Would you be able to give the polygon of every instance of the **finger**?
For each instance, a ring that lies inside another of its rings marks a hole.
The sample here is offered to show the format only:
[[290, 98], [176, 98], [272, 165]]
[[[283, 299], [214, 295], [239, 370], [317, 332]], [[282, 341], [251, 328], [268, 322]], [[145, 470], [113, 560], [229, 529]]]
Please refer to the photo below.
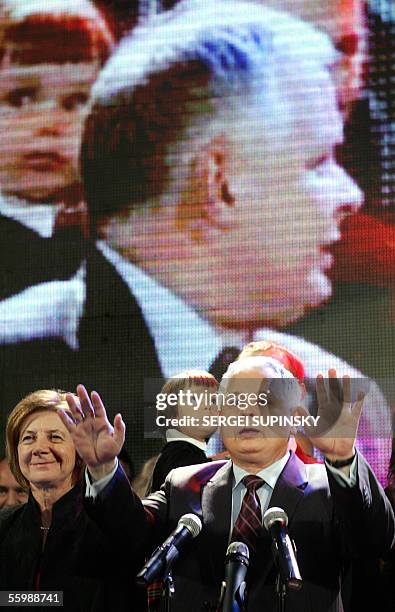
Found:
[[107, 419], [107, 416], [105, 408], [100, 396], [96, 391], [92, 391], [91, 396], [92, 401], [94, 408], [96, 418], [102, 417], [106, 419]]
[[[310, 416], [308, 411], [304, 406], [300, 405], [301, 406], [298, 406], [292, 410], [292, 416], [299, 416], [303, 418]], [[309, 430], [309, 426], [305, 425], [305, 430], [307, 431]]]
[[89, 395], [84, 385], [81, 384], [77, 386], [77, 394], [79, 398], [84, 418], [95, 418], [95, 412], [92, 405]]
[[330, 368], [328, 371], [328, 378], [329, 386], [331, 397], [335, 399], [340, 403], [342, 402], [342, 390], [340, 382], [337, 376], [336, 369]]
[[327, 391], [325, 386], [325, 382], [324, 378], [322, 374], [318, 374], [316, 378], [316, 389], [318, 405], [318, 411], [320, 412], [322, 411], [322, 407], [326, 404], [328, 400], [327, 395]]
[[124, 443], [125, 439], [125, 435], [126, 427], [121, 415], [117, 414], [114, 419], [114, 432], [113, 436], [119, 448], [121, 449]]
[[69, 407], [72, 415], [76, 424], [84, 420], [84, 415], [79, 404], [76, 399], [74, 395], [70, 393], [66, 393], [66, 400]]
[[343, 403], [351, 405], [351, 404], [352, 399], [351, 398], [351, 379], [349, 375], [344, 375], [343, 378]]
[[62, 422], [70, 434], [73, 434], [76, 429], [76, 425], [75, 423], [69, 414], [63, 409], [58, 409], [57, 413]]
[[360, 418], [362, 410], [365, 397], [365, 393], [363, 392], [359, 392], [357, 400], [354, 404], [351, 411], [353, 416], [354, 416], [358, 423]]
[[292, 414], [293, 415], [304, 417], [306, 417], [310, 416], [310, 414], [308, 410], [307, 410], [305, 406], [300, 405], [293, 409]]

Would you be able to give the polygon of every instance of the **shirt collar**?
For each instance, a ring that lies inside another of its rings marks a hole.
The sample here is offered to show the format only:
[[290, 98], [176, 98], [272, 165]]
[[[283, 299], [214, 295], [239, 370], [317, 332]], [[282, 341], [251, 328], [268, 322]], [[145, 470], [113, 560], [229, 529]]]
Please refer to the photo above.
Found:
[[56, 215], [62, 206], [61, 204], [33, 204], [27, 201], [14, 196], [6, 196], [0, 193], [0, 213], [4, 216], [14, 220], [34, 231], [44, 238], [48, 238], [52, 237], [54, 229]]
[[193, 445], [206, 452], [207, 447], [207, 443], [190, 437], [182, 432], [178, 430], [169, 428], [166, 432], [166, 441], [169, 442], [180, 441], [187, 442]]
[[[287, 451], [285, 455], [281, 458], [272, 464], [258, 472], [256, 475], [263, 479], [267, 485], [274, 489], [275, 485], [289, 458], [289, 451]], [[249, 473], [234, 463], [233, 464], [233, 473], [234, 479], [233, 492], [240, 484], [241, 486], [241, 481], [244, 476], [249, 475]]]
[[235, 346], [240, 349], [249, 339], [248, 334], [219, 329], [200, 317], [195, 310], [167, 288], [160, 284], [137, 266], [128, 261], [102, 241], [98, 241], [97, 247], [113, 266], [130, 289], [141, 309], [147, 326], [154, 341], [163, 375], [167, 378], [189, 367], [199, 368], [207, 370], [220, 352], [226, 346]]

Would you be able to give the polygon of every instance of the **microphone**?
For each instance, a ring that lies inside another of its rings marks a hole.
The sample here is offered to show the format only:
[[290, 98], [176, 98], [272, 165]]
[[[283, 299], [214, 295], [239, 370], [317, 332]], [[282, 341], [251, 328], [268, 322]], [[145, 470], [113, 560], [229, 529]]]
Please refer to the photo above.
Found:
[[139, 585], [147, 585], [157, 579], [162, 577], [164, 573], [170, 569], [173, 563], [177, 560], [184, 545], [199, 534], [202, 528], [201, 520], [194, 514], [185, 514], [180, 518], [176, 528], [165, 541], [162, 545], [157, 548], [142, 569], [137, 575], [136, 580]]
[[228, 547], [225, 560], [225, 579], [222, 590], [219, 609], [222, 612], [240, 612], [244, 610], [245, 578], [249, 564], [249, 550], [246, 544], [239, 542], [232, 542]]
[[300, 589], [302, 585], [302, 579], [299, 570], [295, 554], [294, 545], [287, 532], [288, 517], [283, 509], [276, 507], [271, 507], [265, 513], [263, 519], [263, 523], [266, 529], [270, 533], [272, 540], [272, 552], [282, 581], [285, 586], [295, 590]]

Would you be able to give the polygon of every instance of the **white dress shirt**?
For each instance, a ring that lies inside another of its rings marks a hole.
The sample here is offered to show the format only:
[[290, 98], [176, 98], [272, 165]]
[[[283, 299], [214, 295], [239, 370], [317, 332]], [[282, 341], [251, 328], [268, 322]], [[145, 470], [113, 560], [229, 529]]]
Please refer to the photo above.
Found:
[[14, 220], [31, 229], [44, 238], [50, 238], [53, 234], [56, 216], [58, 212], [61, 208], [63, 204], [50, 204], [32, 203], [14, 196], [6, 195], [0, 192], [0, 214]]
[[[289, 451], [284, 456], [269, 466], [260, 471], [256, 475], [265, 481], [263, 485], [256, 490], [261, 505], [262, 519], [265, 512], [269, 508], [270, 501], [275, 485], [289, 458]], [[234, 525], [240, 511], [243, 499], [247, 489], [242, 482], [242, 478], [250, 474], [233, 462], [232, 512], [231, 517], [231, 525], [229, 537], [231, 537]], [[350, 468], [350, 475], [348, 476], [341, 471], [326, 464], [327, 468], [331, 471], [339, 484], [344, 487], [352, 487], [356, 485], [357, 477], [357, 456], [356, 454]]]
[[234, 346], [240, 349], [249, 340], [248, 333], [227, 330], [216, 327], [203, 318], [189, 305], [167, 288], [159, 283], [140, 268], [128, 261], [102, 241], [98, 241], [97, 246], [107, 260], [111, 262], [121, 277], [128, 286], [139, 305], [144, 316], [145, 322], [154, 341], [163, 376], [167, 378], [187, 368], [196, 368], [208, 370], [217, 356], [227, 346]]
[[166, 442], [174, 442], [178, 441], [187, 442], [195, 446], [206, 453], [207, 449], [207, 444], [205, 441], [201, 441], [191, 437], [176, 429], [168, 428], [165, 434]]
[[[56, 338], [61, 339], [73, 350], [78, 350], [78, 332], [79, 322], [83, 314], [85, 298], [85, 264], [83, 263], [75, 275], [66, 281], [53, 281], [41, 283], [26, 289], [0, 302], [0, 344], [9, 344], [46, 338]], [[50, 238], [53, 234], [56, 216], [63, 204], [48, 204], [32, 203], [14, 196], [6, 195], [0, 192], [0, 214], [22, 224], [44, 238]]]

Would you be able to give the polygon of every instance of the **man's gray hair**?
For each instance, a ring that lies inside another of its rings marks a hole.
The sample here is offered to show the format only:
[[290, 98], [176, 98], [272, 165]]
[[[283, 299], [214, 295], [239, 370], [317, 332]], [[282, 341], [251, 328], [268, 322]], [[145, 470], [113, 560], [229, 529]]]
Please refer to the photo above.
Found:
[[[323, 33], [285, 13], [235, 0], [184, 0], [171, 11], [150, 17], [124, 39], [103, 70], [92, 91], [92, 109], [87, 121], [82, 148], [82, 171], [88, 205], [92, 214], [100, 217], [121, 211], [125, 207], [144, 205], [165, 193], [171, 179], [171, 167], [183, 172], [181, 159], [169, 159], [169, 152], [184, 141], [191, 149], [190, 138], [214, 133], [215, 121], [222, 121], [224, 116], [238, 119], [258, 103], [262, 109], [262, 119], [268, 124], [288, 121], [281, 104], [287, 95], [287, 85], [298, 82], [298, 66], [302, 64], [313, 74], [327, 70], [337, 57], [330, 41]], [[304, 91], [298, 93], [300, 100], [291, 100], [291, 104], [304, 104], [306, 96]], [[265, 105], [271, 110], [265, 114]]]
[[230, 378], [246, 370], [253, 369], [261, 370], [267, 378], [281, 378], [285, 379], [294, 378], [293, 374], [288, 370], [277, 360], [268, 356], [253, 355], [239, 359], [236, 361], [230, 364], [222, 378], [225, 379]]
[[[257, 382], [260, 378], [269, 382], [267, 388], [272, 395], [282, 401], [284, 406], [293, 407], [297, 406], [300, 402], [301, 398], [301, 387], [299, 381], [277, 360], [271, 357], [254, 355], [239, 359], [230, 364], [221, 381], [220, 385], [219, 392], [226, 394], [229, 382], [234, 376], [238, 375], [241, 380], [243, 372], [252, 370], [257, 372], [256, 377]], [[245, 378], [247, 386], [250, 379]]]

